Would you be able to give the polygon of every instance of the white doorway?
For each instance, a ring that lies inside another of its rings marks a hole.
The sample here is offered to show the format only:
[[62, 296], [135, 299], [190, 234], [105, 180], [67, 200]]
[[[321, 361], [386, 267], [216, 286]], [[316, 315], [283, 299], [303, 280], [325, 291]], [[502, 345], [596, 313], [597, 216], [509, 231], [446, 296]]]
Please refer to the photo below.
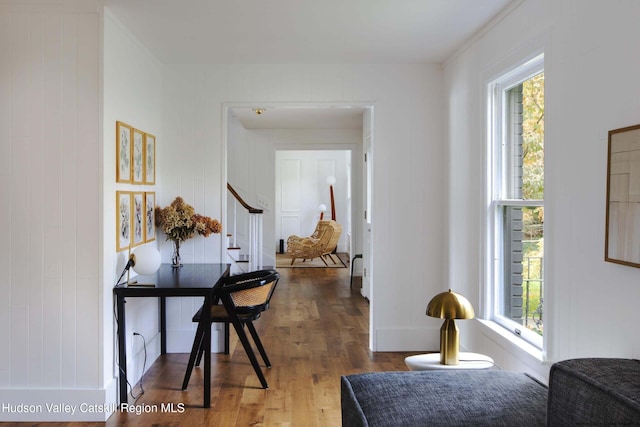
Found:
[[[279, 248], [281, 230], [276, 234], [275, 204], [282, 201], [276, 201], [276, 152], [294, 150], [335, 151], [347, 151], [351, 153], [348, 190], [350, 202], [344, 210], [350, 216], [351, 234], [345, 243], [350, 254], [363, 254], [363, 258], [355, 262], [354, 275], [363, 275], [362, 295], [370, 300], [370, 335], [373, 341], [372, 324], [374, 320], [375, 302], [375, 287], [371, 260], [373, 224], [375, 213], [372, 209], [374, 125], [372, 103], [225, 103], [223, 107], [223, 154], [227, 159], [222, 172], [222, 182], [230, 183], [250, 202], [265, 210], [264, 255], [275, 257], [275, 253]], [[223, 213], [227, 213], [227, 194], [222, 197]], [[275, 259], [264, 259], [264, 265], [275, 265]], [[323, 172], [318, 174], [317, 180], [326, 179]], [[365, 164], [365, 144], [368, 158]], [[369, 348], [376, 348], [372, 340]]]

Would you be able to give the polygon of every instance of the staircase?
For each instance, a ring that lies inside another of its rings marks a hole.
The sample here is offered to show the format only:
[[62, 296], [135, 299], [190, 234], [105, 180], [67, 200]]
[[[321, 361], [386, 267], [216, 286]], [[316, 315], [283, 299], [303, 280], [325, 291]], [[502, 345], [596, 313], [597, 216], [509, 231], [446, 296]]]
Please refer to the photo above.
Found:
[[233, 234], [229, 233], [231, 234], [227, 234], [227, 248], [226, 252], [227, 256], [227, 262], [231, 264], [231, 274], [236, 274], [243, 273], [251, 271], [249, 268], [249, 255], [241, 253], [242, 248], [234, 245], [233, 240]]
[[[263, 244], [263, 209], [255, 208], [246, 203], [233, 187], [228, 182], [227, 187], [231, 199], [229, 207], [231, 211], [229, 217], [230, 231], [227, 235], [227, 259], [231, 266], [231, 274], [236, 274], [259, 270], [263, 268], [263, 256], [262, 252]], [[247, 251], [242, 251], [245, 246]]]

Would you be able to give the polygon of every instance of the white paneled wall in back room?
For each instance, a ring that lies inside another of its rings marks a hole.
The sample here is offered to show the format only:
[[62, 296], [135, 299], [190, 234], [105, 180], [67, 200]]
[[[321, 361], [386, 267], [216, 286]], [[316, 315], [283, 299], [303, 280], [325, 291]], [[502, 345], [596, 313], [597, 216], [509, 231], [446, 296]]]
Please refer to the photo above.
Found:
[[344, 227], [338, 246], [338, 252], [346, 252], [349, 247], [348, 240], [351, 227], [349, 190], [350, 151], [343, 150], [323, 151], [276, 151], [276, 240], [283, 239], [286, 247], [286, 241], [289, 235], [309, 236], [313, 231], [320, 216], [319, 204], [324, 204], [327, 209], [324, 213], [324, 219], [331, 219], [330, 188], [326, 177], [333, 176], [337, 180], [333, 186], [336, 211], [336, 221]]

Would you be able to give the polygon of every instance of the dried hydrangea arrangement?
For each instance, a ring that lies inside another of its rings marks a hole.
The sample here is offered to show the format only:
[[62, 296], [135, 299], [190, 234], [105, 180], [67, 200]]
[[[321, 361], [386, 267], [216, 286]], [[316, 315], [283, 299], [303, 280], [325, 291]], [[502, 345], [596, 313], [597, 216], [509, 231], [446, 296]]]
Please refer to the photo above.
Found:
[[180, 265], [180, 259], [179, 250], [181, 242], [194, 236], [196, 232], [200, 235], [207, 237], [211, 234], [219, 234], [222, 230], [222, 225], [218, 220], [195, 213], [194, 208], [188, 204], [180, 197], [176, 197], [174, 201], [168, 206], [164, 208], [155, 207], [155, 215], [156, 225], [161, 228], [166, 235], [168, 240], [174, 241], [174, 254], [172, 259], [172, 263], [175, 267]]

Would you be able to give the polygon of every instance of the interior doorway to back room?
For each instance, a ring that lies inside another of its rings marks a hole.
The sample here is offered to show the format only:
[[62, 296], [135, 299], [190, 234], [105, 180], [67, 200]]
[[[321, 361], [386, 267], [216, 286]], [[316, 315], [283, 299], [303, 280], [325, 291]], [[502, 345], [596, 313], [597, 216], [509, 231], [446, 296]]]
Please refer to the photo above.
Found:
[[[226, 167], [222, 172], [222, 182], [231, 184], [248, 202], [263, 210], [263, 265], [276, 265], [276, 252], [280, 250], [279, 241], [291, 234], [310, 234], [314, 229], [320, 214], [320, 205], [327, 205], [326, 215], [330, 216], [329, 186], [326, 179], [333, 174], [336, 179], [334, 190], [337, 195], [336, 208], [336, 219], [343, 222], [343, 235], [337, 249], [352, 255], [363, 254], [364, 258], [355, 263], [355, 276], [363, 275], [361, 294], [370, 301], [370, 331], [375, 318], [375, 301], [373, 289], [372, 241], [373, 191], [373, 105], [365, 103], [320, 103], [298, 104], [280, 103], [254, 104], [226, 103], [223, 108], [223, 140], [222, 155], [227, 158]], [[309, 191], [290, 177], [282, 181], [282, 174], [306, 175], [311, 173], [307, 169], [313, 169], [314, 178], [304, 178], [316, 183]], [[293, 159], [291, 152], [317, 152], [314, 166], [301, 168], [306, 158]], [[222, 201], [225, 227], [229, 229], [230, 219], [233, 215], [233, 202], [227, 195]], [[275, 190], [284, 183], [300, 187]], [[285, 166], [277, 169], [277, 154]], [[326, 157], [336, 151], [338, 158]], [[376, 348], [372, 340], [370, 348]]]

